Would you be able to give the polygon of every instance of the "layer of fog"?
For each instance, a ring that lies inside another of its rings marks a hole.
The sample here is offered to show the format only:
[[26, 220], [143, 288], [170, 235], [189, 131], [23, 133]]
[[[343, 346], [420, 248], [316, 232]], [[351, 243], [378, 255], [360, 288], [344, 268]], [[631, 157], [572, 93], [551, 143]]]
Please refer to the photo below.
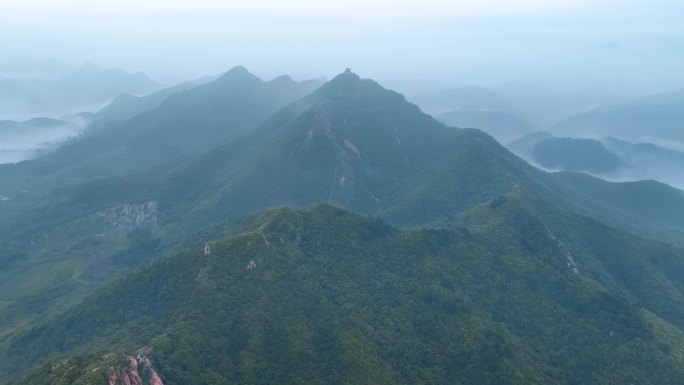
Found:
[[87, 120], [79, 116], [70, 116], [59, 120], [40, 119], [18, 122], [0, 121], [0, 164], [15, 163], [34, 158], [55, 149], [66, 141], [82, 135], [87, 126]]
[[0, 100], [0, 121], [4, 120], [9, 121], [22, 122], [37, 118], [42, 118], [59, 119], [64, 116], [74, 115], [82, 113], [94, 113], [100, 110], [109, 104], [115, 98], [113, 97], [104, 101], [67, 106], [50, 106], [46, 105], [39, 107], [29, 105], [25, 103], [16, 101]]
[[634, 168], [627, 168], [621, 169], [606, 175], [594, 175], [597, 177], [614, 182], [629, 182], [645, 180], [652, 180], [660, 182], [684, 191], [684, 176], [682, 173], [681, 165], [673, 165], [663, 164], [663, 165]]
[[[631, 182], [649, 180], [660, 182], [684, 191], [684, 142], [648, 137], [643, 137], [636, 140], [629, 138], [617, 138], [634, 145], [647, 144], [658, 146], [663, 150], [671, 152], [667, 158], [661, 155], [644, 153], [638, 154], [629, 154], [618, 151], [613, 147], [606, 145], [606, 138], [595, 138], [580, 137], [584, 139], [595, 139], [605, 144], [608, 150], [624, 162], [624, 166], [606, 173], [580, 172], [611, 182]], [[557, 168], [553, 169], [545, 167], [538, 163], [530, 152], [522, 152], [510, 150], [534, 167], [549, 172], [559, 172], [567, 170]]]

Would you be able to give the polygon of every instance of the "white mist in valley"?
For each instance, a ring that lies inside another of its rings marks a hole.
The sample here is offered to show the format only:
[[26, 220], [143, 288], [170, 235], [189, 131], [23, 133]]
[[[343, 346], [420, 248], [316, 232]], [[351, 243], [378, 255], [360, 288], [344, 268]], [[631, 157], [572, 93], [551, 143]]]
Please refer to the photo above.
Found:
[[87, 119], [80, 116], [71, 116], [60, 120], [45, 118], [37, 118], [22, 122], [8, 121], [0, 121], [0, 164], [15, 163], [31, 159], [54, 149], [68, 140], [82, 135], [87, 126]]

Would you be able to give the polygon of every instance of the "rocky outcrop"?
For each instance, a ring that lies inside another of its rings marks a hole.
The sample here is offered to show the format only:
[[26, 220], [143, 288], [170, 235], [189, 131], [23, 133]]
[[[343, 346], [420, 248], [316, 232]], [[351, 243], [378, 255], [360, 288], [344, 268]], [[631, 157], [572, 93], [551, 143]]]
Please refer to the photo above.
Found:
[[94, 217], [119, 231], [127, 232], [136, 229], [141, 229], [154, 230], [158, 227], [160, 220], [160, 214], [157, 202], [150, 201], [150, 202], [135, 204], [124, 204], [112, 207], [95, 213]]
[[113, 373], [109, 379], [107, 385], [164, 385], [159, 375], [153, 368], [149, 359], [139, 354], [137, 357], [129, 356], [126, 359], [126, 363], [120, 367], [112, 368]]

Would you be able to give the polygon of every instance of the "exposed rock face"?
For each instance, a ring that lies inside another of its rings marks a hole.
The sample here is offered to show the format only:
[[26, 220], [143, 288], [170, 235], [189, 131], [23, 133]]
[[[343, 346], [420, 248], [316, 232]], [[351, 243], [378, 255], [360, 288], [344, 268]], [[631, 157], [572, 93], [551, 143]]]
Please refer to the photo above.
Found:
[[137, 357], [128, 356], [126, 359], [126, 364], [122, 367], [112, 368], [113, 373], [109, 379], [107, 385], [164, 385], [161, 379], [157, 373], [152, 367], [150, 360], [142, 355], [138, 355]]
[[135, 204], [125, 204], [112, 207], [98, 212], [93, 215], [97, 219], [102, 220], [117, 230], [125, 232], [137, 229], [144, 229], [155, 230], [160, 222], [160, 214], [157, 202], [150, 201], [150, 202]]

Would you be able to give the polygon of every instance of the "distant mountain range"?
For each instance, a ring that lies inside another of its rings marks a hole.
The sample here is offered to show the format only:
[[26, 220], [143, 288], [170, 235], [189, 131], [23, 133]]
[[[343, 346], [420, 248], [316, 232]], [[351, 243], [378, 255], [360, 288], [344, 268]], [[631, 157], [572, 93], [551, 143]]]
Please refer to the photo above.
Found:
[[480, 384], [677, 383], [684, 375], [684, 248], [684, 192], [656, 182], [610, 183], [579, 172], [548, 173], [527, 164], [480, 130], [449, 127], [426, 114], [402, 96], [348, 70], [323, 85], [281, 77], [266, 83], [238, 66], [212, 82], [144, 98], [121, 98], [103, 115], [98, 129], [43, 157], [20, 164], [0, 166], [0, 178], [11, 182], [0, 189], [0, 256], [0, 380], [21, 384], [124, 384], [132, 378], [152, 384], [263, 383], [476, 383]]
[[80, 68], [72, 68], [60, 62], [52, 61], [39, 62], [23, 61], [17, 63], [11, 62], [0, 63], [0, 119], [21, 120], [39, 116], [59, 117], [70, 114], [86, 111], [93, 111], [108, 103], [116, 96], [125, 92], [139, 95], [149, 93], [163, 87], [142, 73], [127, 73], [119, 69], [106, 69], [91, 63], [84, 63]]
[[677, 146], [681, 149], [684, 148], [684, 133], [680, 123], [684, 117], [684, 89], [666, 93], [643, 98], [627, 103], [601, 108], [569, 118], [557, 123], [548, 130], [553, 133], [559, 135], [581, 137], [615, 137], [635, 141], [646, 141]]
[[[612, 105], [624, 101], [624, 98], [601, 89], [583, 89], [572, 91], [556, 91], [533, 84], [523, 83], [509, 83], [491, 87], [464, 86], [451, 88], [441, 91], [431, 91], [415, 94], [409, 99], [418, 105], [425, 111], [435, 116], [439, 116], [451, 113], [477, 113], [484, 116], [490, 113], [503, 113], [515, 116], [515, 120], [526, 120], [539, 127], [545, 128], [559, 121], [603, 106]], [[502, 118], [495, 116], [486, 118], [486, 122], [490, 123]], [[502, 132], [504, 127], [497, 127], [495, 132]]]
[[507, 83], [490, 88], [502, 97], [513, 102], [528, 114], [524, 116], [538, 125], [545, 128], [556, 123], [561, 120], [583, 113], [587, 112], [599, 107], [612, 105], [623, 102], [625, 98], [602, 89], [583, 89], [564, 91], [558, 91], [528, 83]]
[[469, 86], [465, 87], [454, 88], [442, 91], [431, 91], [418, 94], [411, 97], [410, 100], [422, 108], [421, 109], [430, 114], [437, 115], [454, 111], [503, 111], [512, 113], [521, 114], [522, 110], [507, 100], [490, 90], [484, 87]]
[[509, 144], [508, 148], [534, 164], [549, 170], [556, 170], [585, 172], [611, 180], [623, 181], [646, 180], [650, 179], [662, 182], [684, 190], [684, 177], [681, 172], [684, 166], [684, 152], [674, 150], [661, 147], [652, 143], [634, 143], [610, 137], [599, 140], [574, 138], [558, 138], [543, 132], [537, 132], [525, 136]]
[[90, 128], [81, 140], [68, 143], [51, 153], [33, 162], [11, 167], [0, 167], [0, 175], [13, 182], [4, 185], [3, 195], [12, 195], [19, 191], [26, 191], [32, 194], [41, 192], [47, 177], [57, 185], [95, 178], [103, 178], [171, 160], [175, 157], [191, 155], [213, 147], [224, 141], [239, 137], [263, 121], [285, 104], [310, 92], [321, 84], [316, 81], [296, 82], [288, 77], [280, 77], [268, 82], [262, 81], [242, 67], [236, 67], [215, 80], [199, 85], [183, 84], [143, 97], [122, 96], [90, 118]]
[[631, 143], [626, 141], [613, 138], [607, 138], [602, 141], [606, 148], [631, 165], [635, 175], [624, 175], [636, 179], [654, 179], [671, 185], [680, 189], [684, 190], [684, 159], [684, 152], [662, 147], [651, 143]]
[[521, 116], [526, 116], [526, 112], [517, 107], [487, 88], [481, 87], [460, 87], [441, 91], [428, 91], [413, 96], [409, 99], [415, 103], [423, 110], [449, 126], [464, 128], [475, 128], [485, 131], [501, 142], [506, 143], [540, 129], [534, 124]]
[[535, 161], [543, 167], [547, 169], [586, 172], [597, 174], [602, 174], [611, 172], [619, 169], [625, 165], [621, 159], [606, 149], [602, 143], [591, 139], [567, 138], [549, 138], [535, 144], [532, 150], [532, 155]]
[[120, 94], [110, 103], [95, 113], [80, 113], [73, 115], [64, 116], [59, 119], [45, 118], [34, 118], [24, 122], [20, 122], [8, 120], [0, 122], [0, 140], [3, 153], [0, 157], [0, 164], [9, 163], [15, 163], [45, 155], [57, 149], [79, 135], [91, 135], [107, 128], [122, 124], [131, 118], [142, 113], [155, 108], [173, 94], [211, 81], [216, 78], [204, 78], [196, 81], [183, 83], [143, 96], [135, 96], [129, 93]]
[[684, 165], [682, 159], [684, 152], [684, 137], [677, 122], [681, 120], [684, 109], [684, 92], [678, 90], [642, 98], [629, 102], [598, 108], [586, 113], [568, 118], [550, 127], [548, 133], [538, 132], [526, 135], [509, 143], [508, 147], [524, 158], [546, 169], [589, 172], [610, 180], [621, 181], [652, 179], [680, 188], [684, 188], [684, 181], [680, 171]]
[[511, 112], [499, 111], [452, 111], [436, 116], [437, 119], [446, 124], [453, 127], [472, 128], [477, 128], [491, 135], [501, 143], [508, 143], [518, 139], [528, 134], [539, 131], [539, 128], [533, 123]]

